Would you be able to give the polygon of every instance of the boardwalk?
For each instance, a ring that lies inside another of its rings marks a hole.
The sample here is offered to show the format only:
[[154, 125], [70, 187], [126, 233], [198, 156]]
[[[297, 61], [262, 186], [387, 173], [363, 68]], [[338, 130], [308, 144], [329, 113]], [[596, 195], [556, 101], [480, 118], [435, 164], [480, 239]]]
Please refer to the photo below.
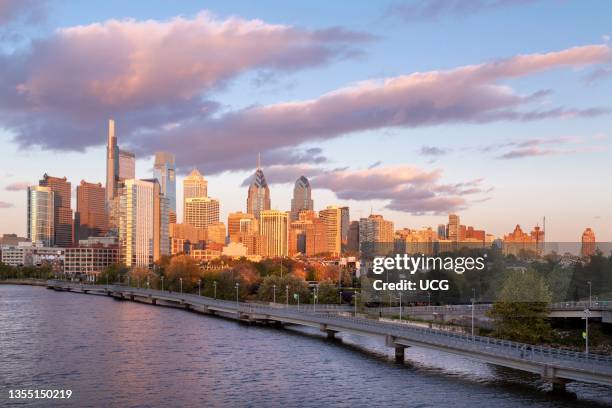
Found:
[[553, 384], [554, 388], [562, 389], [567, 381], [579, 381], [595, 383], [612, 386], [612, 358], [604, 356], [567, 351], [553, 348], [531, 345], [479, 336], [474, 336], [433, 329], [416, 327], [358, 317], [341, 316], [320, 307], [315, 311], [310, 307], [295, 308], [282, 305], [265, 305], [219, 300], [196, 295], [129, 287], [117, 285], [83, 285], [49, 280], [48, 287], [57, 290], [112, 296], [116, 298], [155, 304], [163, 304], [181, 307], [208, 314], [217, 314], [245, 321], [267, 323], [291, 324], [314, 327], [334, 338], [336, 333], [345, 332], [382, 339], [386, 345], [395, 349], [396, 360], [404, 361], [404, 348], [415, 346], [450, 353], [483, 362], [538, 374]]

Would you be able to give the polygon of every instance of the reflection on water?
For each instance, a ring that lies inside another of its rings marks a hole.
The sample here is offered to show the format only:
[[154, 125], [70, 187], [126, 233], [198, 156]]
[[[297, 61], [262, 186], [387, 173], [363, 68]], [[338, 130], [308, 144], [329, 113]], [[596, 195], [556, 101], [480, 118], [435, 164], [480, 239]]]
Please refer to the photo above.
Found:
[[[612, 390], [606, 387], [583, 384], [569, 384], [568, 389], [578, 395], [578, 401], [554, 398], [546, 393], [547, 386], [536, 377], [512, 370], [502, 369], [437, 352], [414, 348], [406, 351], [407, 363], [403, 365], [392, 362], [392, 351], [376, 340], [345, 334], [341, 341], [328, 341], [318, 331], [302, 329], [278, 329], [240, 324], [226, 319], [204, 316], [175, 309], [151, 306], [101, 297], [49, 291], [43, 288], [0, 285], [0, 406], [18, 401], [8, 401], [8, 389], [37, 389], [60, 388], [74, 390], [71, 401], [57, 401], [56, 406], [372, 406], [409, 406], [434, 407], [451, 405], [455, 407], [493, 406], [497, 408], [525, 406], [594, 406], [612, 404]], [[30, 402], [29, 406], [52, 406], [48, 401]]]

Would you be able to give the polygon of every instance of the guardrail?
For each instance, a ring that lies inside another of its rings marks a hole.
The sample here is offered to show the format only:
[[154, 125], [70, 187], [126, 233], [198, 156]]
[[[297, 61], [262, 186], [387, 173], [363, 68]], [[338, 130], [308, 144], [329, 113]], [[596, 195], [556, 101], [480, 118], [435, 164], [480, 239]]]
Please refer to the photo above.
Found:
[[266, 315], [273, 319], [288, 319], [312, 325], [317, 324], [381, 336], [392, 336], [398, 339], [404, 339], [445, 348], [452, 352], [453, 349], [498, 357], [502, 356], [512, 359], [565, 368], [583, 370], [591, 373], [612, 376], [612, 356], [578, 352], [556, 348], [536, 345], [467, 334], [451, 332], [443, 330], [410, 326], [358, 317], [341, 316], [328, 311], [316, 311], [302, 306], [280, 307], [244, 302], [214, 299], [199, 295], [130, 287], [119, 285], [85, 285], [61, 282], [48, 282], [51, 286], [55, 285], [66, 288], [138, 295], [192, 304], [198, 306], [215, 307], [237, 313], [256, 313]]

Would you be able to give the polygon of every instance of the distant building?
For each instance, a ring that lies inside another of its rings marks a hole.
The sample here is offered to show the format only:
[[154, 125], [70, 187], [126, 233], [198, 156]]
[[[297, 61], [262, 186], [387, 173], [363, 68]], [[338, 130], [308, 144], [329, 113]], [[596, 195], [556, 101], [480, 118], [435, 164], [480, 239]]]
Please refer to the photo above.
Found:
[[155, 180], [126, 180], [120, 196], [120, 214], [119, 235], [121, 251], [124, 264], [130, 267], [135, 266], [152, 267], [153, 263], [165, 255], [169, 255], [168, 210], [167, 198], [161, 194], [159, 183]]
[[352, 221], [349, 225], [348, 233], [347, 246], [347, 251], [355, 253], [359, 251], [359, 221]]
[[290, 223], [289, 234], [289, 255], [302, 254], [309, 257], [319, 255], [327, 252], [327, 229], [325, 224], [321, 218], [317, 217], [315, 212], [311, 210], [303, 210], [299, 212], [299, 219]]
[[242, 233], [258, 233], [258, 222], [254, 215], [252, 214], [241, 212], [235, 212], [233, 213], [229, 213], [228, 218], [228, 234], [230, 242], [241, 242], [240, 237]]
[[460, 219], [458, 215], [454, 214], [449, 214], [448, 218], [447, 233], [447, 239], [448, 239], [454, 242], [460, 242], [461, 238]]
[[247, 204], [247, 213], [252, 214], [258, 219], [260, 218], [260, 212], [270, 210], [271, 206], [270, 191], [262, 169], [261, 170], [260, 161], [258, 161], [258, 166], [253, 176], [253, 179], [248, 189]]
[[184, 223], [178, 223], [176, 224], [169, 224], [170, 248], [171, 254], [173, 255], [181, 253], [188, 253], [193, 249], [197, 249], [199, 246], [203, 248], [207, 240], [208, 232], [205, 228], [198, 228], [192, 225]]
[[590, 228], [586, 228], [583, 233], [581, 239], [581, 257], [588, 257], [595, 254], [597, 248], [596, 243], [596, 239], [594, 231]]
[[67, 181], [66, 177], [61, 178], [49, 176], [48, 174], [44, 174], [43, 178], [39, 182], [39, 186], [48, 187], [54, 192], [54, 223], [55, 235], [54, 246], [67, 247], [73, 245], [73, 219], [71, 205], [71, 183]]
[[169, 223], [173, 224], [176, 223], [176, 216], [177, 212], [176, 203], [176, 183], [175, 160], [174, 154], [166, 152], [155, 152], [154, 172], [154, 176], [160, 184], [161, 192], [163, 195], [167, 197], [169, 204]]
[[225, 245], [226, 241], [226, 228], [223, 222], [216, 221], [216, 222], [211, 223], [206, 227], [207, 233], [207, 243], [211, 243], [220, 244], [221, 246]]
[[313, 210], [314, 206], [313, 201], [311, 197], [311, 188], [309, 182], [307, 178], [301, 175], [296, 181], [294, 187], [293, 193], [293, 197], [291, 201], [291, 221], [295, 221], [298, 220], [300, 210]]
[[208, 183], [204, 177], [198, 170], [194, 168], [187, 177], [183, 180], [183, 188], [184, 202], [189, 198], [194, 198], [207, 197], [208, 193], [207, 189]]
[[121, 186], [126, 180], [135, 178], [135, 154], [131, 152], [125, 150], [119, 149], [119, 168], [118, 179]]
[[211, 224], [219, 222], [219, 201], [208, 197], [198, 197], [196, 198], [186, 198], [184, 205], [184, 223], [192, 225], [198, 228], [206, 228]]
[[360, 250], [364, 256], [385, 255], [394, 248], [394, 226], [393, 222], [384, 219], [383, 216], [373, 214], [366, 218], [361, 218], [359, 222], [359, 234]]
[[53, 247], [55, 243], [55, 219], [54, 212], [55, 194], [50, 187], [36, 186], [29, 186], [27, 192], [27, 237], [30, 242], [35, 243], [39, 242], [48, 247]]
[[503, 248], [504, 254], [508, 255], [510, 254], [514, 255], [527, 254], [540, 255], [543, 249], [544, 237], [544, 232], [536, 225], [530, 233], [526, 233], [522, 231], [521, 227], [517, 224], [513, 232], [503, 236]]
[[57, 247], [52, 247], [45, 245], [40, 241], [35, 243], [29, 242], [21, 242], [14, 246], [3, 246], [2, 249], [1, 259], [2, 263], [13, 266], [41, 266], [45, 265], [50, 266], [55, 273], [59, 273], [63, 272], [64, 253], [66, 249]]
[[90, 237], [100, 237], [106, 235], [108, 228], [108, 221], [106, 203], [106, 193], [104, 188], [101, 183], [94, 184], [86, 182], [83, 179], [76, 189], [77, 199], [77, 209], [75, 215], [75, 242], [86, 239]]
[[81, 276], [87, 280], [94, 281], [100, 273], [104, 272], [110, 265], [119, 264], [121, 260], [119, 246], [115, 237], [91, 237], [88, 239], [80, 240], [77, 246], [65, 249], [64, 272], [71, 275]]
[[24, 237], [20, 237], [16, 234], [3, 234], [0, 238], [0, 246], [15, 246], [19, 244], [21, 242], [28, 242], [28, 238]]
[[437, 232], [439, 240], [440, 239], [445, 239], [447, 238], [447, 234], [446, 225], [444, 224], [439, 224], [437, 228]]
[[264, 236], [267, 243], [263, 256], [273, 257], [288, 256], [288, 216], [287, 212], [275, 210], [263, 210], [260, 214], [260, 233]]
[[[342, 233], [343, 207], [329, 206], [323, 210], [319, 211], [319, 216], [325, 225], [326, 226], [327, 252], [333, 256], [339, 256], [342, 250]], [[348, 228], [347, 230], [347, 238], [348, 236]]]

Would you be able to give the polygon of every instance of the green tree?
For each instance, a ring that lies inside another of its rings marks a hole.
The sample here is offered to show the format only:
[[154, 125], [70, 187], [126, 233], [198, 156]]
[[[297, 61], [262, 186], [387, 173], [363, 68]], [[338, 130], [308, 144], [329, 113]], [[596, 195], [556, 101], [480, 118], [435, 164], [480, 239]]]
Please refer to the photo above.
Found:
[[510, 271], [497, 300], [487, 315], [493, 319], [495, 328], [494, 335], [499, 338], [535, 344], [548, 341], [551, 336], [551, 329], [548, 319], [548, 307], [552, 296], [549, 289], [544, 280], [538, 273], [531, 269]]
[[275, 275], [270, 275], [265, 277], [259, 287], [258, 293], [258, 297], [260, 300], [269, 301], [273, 301], [274, 286], [276, 286], [276, 303], [286, 303], [287, 286], [288, 286], [289, 300], [289, 304], [296, 304], [298, 299], [295, 299], [294, 294], [298, 294], [299, 296], [300, 303], [309, 303], [311, 294], [306, 281], [292, 274], [287, 274], [282, 277]]
[[335, 304], [339, 303], [339, 299], [338, 287], [331, 281], [325, 281], [320, 283], [318, 289], [318, 297], [317, 302], [323, 304]]

